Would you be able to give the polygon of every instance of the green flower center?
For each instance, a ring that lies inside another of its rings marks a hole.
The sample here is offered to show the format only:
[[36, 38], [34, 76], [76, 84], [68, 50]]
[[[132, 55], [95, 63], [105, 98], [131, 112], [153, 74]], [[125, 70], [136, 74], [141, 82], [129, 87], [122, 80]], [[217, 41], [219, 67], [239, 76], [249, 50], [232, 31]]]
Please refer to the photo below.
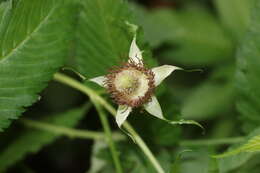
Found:
[[154, 75], [152, 71], [138, 64], [130, 62], [129, 64], [129, 62], [124, 65], [112, 71], [106, 76], [107, 78], [106, 83], [106, 87], [111, 96], [116, 103], [120, 105], [126, 105], [132, 107], [137, 107], [149, 101], [153, 93], [155, 87], [154, 84]]
[[143, 97], [148, 90], [149, 88], [149, 80], [146, 75], [142, 73], [142, 72], [135, 69], [129, 69], [122, 71], [116, 75], [115, 80], [114, 79], [115, 86], [118, 91], [122, 92], [130, 97], [130, 99], [135, 99], [139, 97]]

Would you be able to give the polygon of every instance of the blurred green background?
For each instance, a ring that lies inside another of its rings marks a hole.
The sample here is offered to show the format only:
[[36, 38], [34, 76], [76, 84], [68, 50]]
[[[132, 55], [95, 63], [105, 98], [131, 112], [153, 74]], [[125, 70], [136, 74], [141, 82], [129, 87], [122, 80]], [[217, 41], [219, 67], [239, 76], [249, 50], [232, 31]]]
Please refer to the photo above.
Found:
[[[173, 126], [147, 115], [140, 110], [135, 111], [135, 116], [129, 116], [130, 121], [154, 152], [162, 165], [167, 171], [174, 165], [176, 173], [216, 173], [220, 172], [243, 173], [259, 173], [260, 167], [259, 156], [252, 153], [239, 154], [238, 156], [217, 160], [210, 157], [215, 154], [224, 152], [232, 144], [242, 141], [241, 136], [245, 136], [259, 125], [259, 119], [245, 116], [239, 114], [236, 107], [237, 99], [235, 78], [236, 74], [236, 53], [250, 23], [250, 16], [253, 0], [137, 0], [128, 2], [137, 24], [141, 26], [146, 46], [152, 49], [153, 57], [161, 64], [172, 64], [188, 70], [199, 69], [198, 71], [176, 71], [166, 80], [166, 84], [160, 87], [157, 92], [165, 117], [171, 120], [188, 119], [196, 120], [204, 126], [205, 134], [200, 128], [191, 125]], [[72, 139], [65, 137], [61, 137], [53, 142], [47, 142], [38, 152], [30, 154], [10, 167], [7, 172], [12, 173], [46, 173], [83, 173], [90, 169], [92, 173], [114, 173], [113, 163], [108, 149], [100, 142], [90, 140]], [[26, 117], [36, 118], [65, 111], [80, 106], [85, 103], [88, 98], [75, 90], [55, 82], [51, 82], [47, 88], [42, 92], [40, 101], [29, 108], [25, 113]], [[155, 171], [136, 145], [129, 139], [117, 142], [121, 160], [127, 173], [151, 173]], [[11, 146], [14, 139], [25, 137], [24, 131], [25, 127], [18, 121], [0, 135], [0, 145], [1, 149]], [[91, 107], [77, 124], [76, 128], [101, 131], [102, 127], [95, 110]], [[219, 139], [225, 139], [230, 137], [231, 140], [220, 145], [214, 143]], [[110, 116], [110, 123], [114, 130], [120, 132]], [[28, 145], [21, 142], [13, 145]], [[181, 152], [180, 160], [176, 159]], [[193, 151], [182, 152], [188, 149]], [[68, 72], [71, 76], [78, 77]], [[1, 166], [1, 154], [0, 156], [0, 168]]]

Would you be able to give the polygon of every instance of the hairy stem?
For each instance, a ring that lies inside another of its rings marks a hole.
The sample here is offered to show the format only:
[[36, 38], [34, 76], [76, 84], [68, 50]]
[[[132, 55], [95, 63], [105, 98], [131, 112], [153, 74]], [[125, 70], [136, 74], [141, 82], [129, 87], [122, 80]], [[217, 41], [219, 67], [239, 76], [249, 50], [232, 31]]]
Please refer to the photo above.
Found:
[[115, 143], [114, 143], [112, 138], [112, 134], [107, 117], [105, 113], [100, 106], [100, 105], [93, 100], [95, 106], [98, 112], [103, 128], [106, 135], [106, 140], [109, 146], [112, 156], [115, 165], [116, 171], [118, 173], [123, 173], [123, 171], [120, 162], [119, 158], [118, 153], [116, 150], [116, 148]]
[[[74, 79], [70, 77], [60, 73], [56, 73], [54, 76], [54, 80], [55, 80], [62, 83], [67, 85], [80, 91], [89, 96], [91, 100], [95, 100], [96, 101], [101, 105], [109, 112], [113, 115], [116, 116], [116, 111], [113, 106], [112, 106], [104, 99], [95, 92], [95, 91], [79, 82]], [[159, 163], [153, 154], [142, 139], [129, 123], [125, 122], [123, 125], [125, 129], [127, 129], [129, 133], [133, 136], [137, 144], [141, 149], [150, 161], [158, 173], [164, 173], [164, 171]]]
[[[60, 135], [63, 135], [72, 138], [92, 139], [95, 140], [104, 140], [105, 138], [105, 137], [104, 133], [85, 130], [81, 130], [70, 128], [59, 126], [54, 125], [47, 123], [42, 122], [28, 119], [23, 118], [22, 120], [21, 118], [21, 122], [28, 127], [35, 128], [41, 130], [48, 131], [48, 132]], [[113, 137], [113, 139], [118, 140], [123, 139], [123, 136], [119, 134], [114, 134]]]

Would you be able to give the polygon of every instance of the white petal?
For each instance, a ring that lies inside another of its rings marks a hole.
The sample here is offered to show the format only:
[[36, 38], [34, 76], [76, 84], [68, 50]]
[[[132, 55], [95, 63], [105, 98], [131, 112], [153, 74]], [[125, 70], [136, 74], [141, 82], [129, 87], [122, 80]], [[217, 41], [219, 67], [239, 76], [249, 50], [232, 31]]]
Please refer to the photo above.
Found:
[[159, 103], [156, 97], [154, 96], [152, 96], [151, 101], [144, 105], [145, 110], [151, 114], [152, 115], [158, 117], [156, 118], [164, 119], [163, 116], [163, 114]]
[[132, 108], [128, 106], [123, 105], [119, 105], [116, 116], [116, 121], [119, 127], [121, 127], [121, 126], [127, 118], [129, 114], [132, 110]]
[[142, 50], [141, 52], [136, 43], [136, 36], [134, 36], [134, 37], [131, 44], [129, 52], [129, 58], [136, 63], [141, 63], [142, 65]]
[[155, 85], [157, 86], [168, 76], [175, 70], [182, 69], [180, 68], [175, 66], [169, 65], [164, 65], [162, 66], [156, 67], [151, 70], [154, 72], [155, 76]]
[[100, 76], [95, 78], [89, 79], [89, 80], [98, 84], [103, 87], [105, 87], [105, 83], [106, 77], [104, 76]]

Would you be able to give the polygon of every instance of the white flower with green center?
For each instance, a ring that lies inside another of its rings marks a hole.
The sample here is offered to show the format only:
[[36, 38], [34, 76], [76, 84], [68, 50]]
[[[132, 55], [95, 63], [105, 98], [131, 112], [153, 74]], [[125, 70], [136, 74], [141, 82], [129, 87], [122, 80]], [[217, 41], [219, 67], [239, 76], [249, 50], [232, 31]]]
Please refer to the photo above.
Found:
[[113, 99], [119, 106], [117, 111], [116, 120], [119, 128], [127, 118], [133, 108], [137, 107], [144, 106], [145, 110], [152, 115], [164, 120], [162, 111], [159, 103], [157, 99], [154, 95], [154, 91], [155, 87], [159, 85], [166, 77], [170, 75], [173, 71], [181, 68], [175, 66], [169, 65], [165, 65], [149, 69], [144, 66], [142, 56], [142, 52], [138, 47], [136, 43], [136, 38], [135, 36], [130, 46], [129, 57], [128, 62], [112, 71], [107, 75], [94, 78], [89, 80], [94, 82], [107, 89]]

